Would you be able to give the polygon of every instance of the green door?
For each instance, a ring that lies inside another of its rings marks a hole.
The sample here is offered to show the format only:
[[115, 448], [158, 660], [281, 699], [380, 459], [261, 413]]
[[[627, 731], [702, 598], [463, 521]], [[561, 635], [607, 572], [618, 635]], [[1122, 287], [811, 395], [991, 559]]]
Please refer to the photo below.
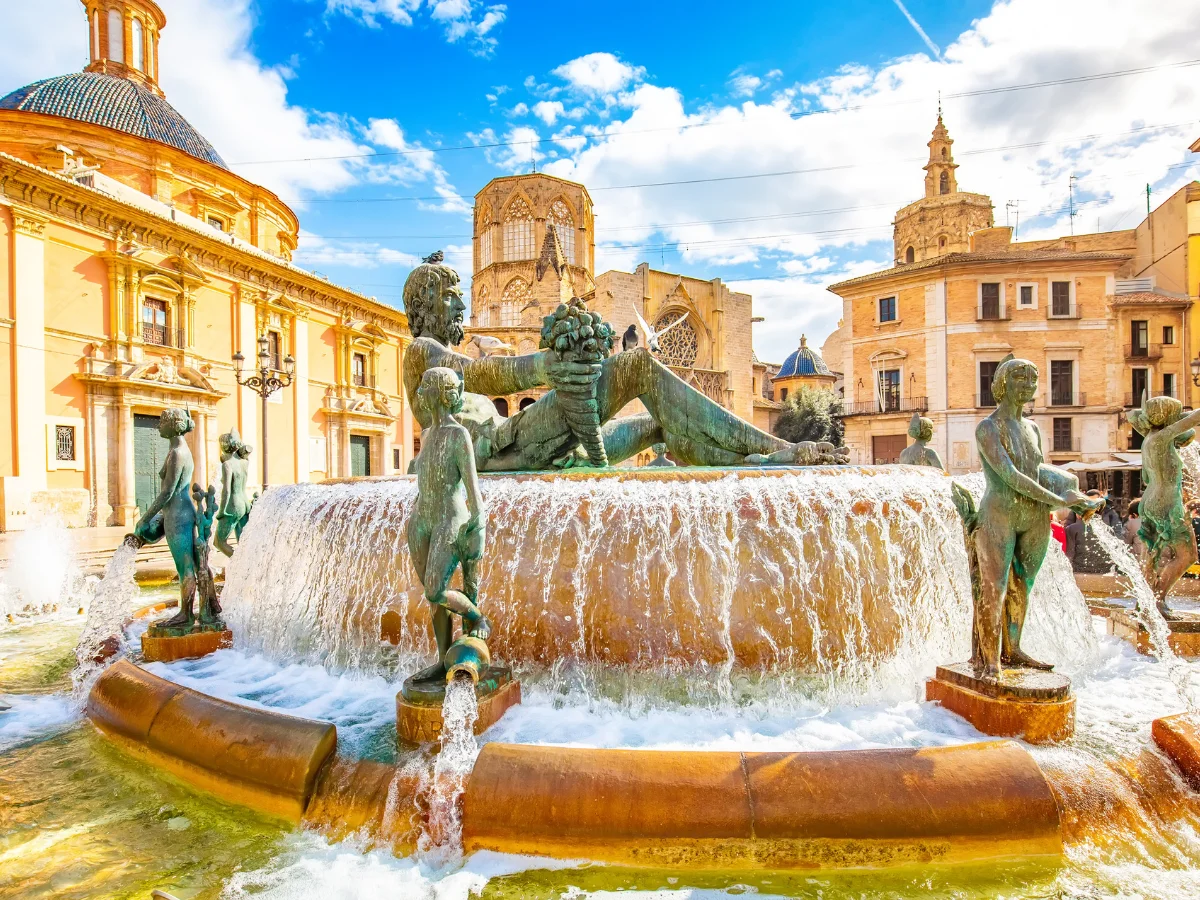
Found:
[[363, 435], [350, 435], [351, 476], [370, 476], [370, 437]]
[[139, 510], [144, 512], [157, 496], [160, 489], [160, 478], [159, 474], [169, 448], [169, 442], [158, 433], [159, 417], [154, 415], [134, 414], [134, 462], [135, 498]]

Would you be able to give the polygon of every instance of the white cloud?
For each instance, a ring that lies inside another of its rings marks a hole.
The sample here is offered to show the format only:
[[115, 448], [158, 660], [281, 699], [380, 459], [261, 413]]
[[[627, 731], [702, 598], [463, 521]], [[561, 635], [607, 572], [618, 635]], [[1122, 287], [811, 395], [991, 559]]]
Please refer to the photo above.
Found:
[[323, 266], [342, 266], [350, 268], [373, 269], [388, 265], [396, 265], [410, 268], [421, 262], [417, 256], [387, 247], [371, 241], [349, 241], [328, 239], [301, 229], [295, 260], [298, 265], [310, 270], [318, 270]]
[[[1200, 28], [1200, 6], [1192, 0], [1162, 0], [1152, 17], [1120, 0], [1079, 0], [1050, 4], [1035, 0], [1006, 0], [948, 44], [940, 62], [922, 53], [872, 66], [851, 64], [825, 78], [775, 92], [769, 101], [750, 98], [733, 105], [701, 106], [675, 88], [629, 83], [603, 129], [585, 125], [586, 146], [546, 165], [546, 171], [589, 185], [598, 212], [598, 270], [652, 259], [659, 244], [678, 245], [686, 272], [754, 286], [757, 312], [769, 318], [755, 339], [760, 358], [780, 359], [794, 347], [801, 325], [816, 346], [840, 316], [836, 299], [822, 289], [858, 265], [884, 266], [892, 259], [891, 220], [895, 211], [923, 193], [923, 165], [940, 89], [955, 150], [960, 189], [990, 194], [1002, 225], [1008, 200], [1020, 200], [1021, 239], [1068, 234], [1068, 176], [1078, 175], [1075, 198], [1084, 214], [1075, 219], [1075, 232], [1133, 226], [1144, 216], [1144, 183], [1154, 184], [1156, 203], [1200, 171], [1200, 159], [1186, 150], [1199, 134], [1200, 85], [1194, 67], [1167, 67], [1142, 75], [962, 97], [967, 92], [1193, 59], [1192, 37]], [[699, 180], [699, 183], [612, 190], [612, 186]], [[706, 179], [784, 172], [795, 174], [710, 181]], [[806, 270], [813, 255], [833, 262]], [[818, 110], [850, 107], [848, 112], [808, 115]], [[721, 272], [735, 260], [743, 261], [738, 273]], [[752, 263], [761, 275], [738, 279]], [[1146, 126], [1177, 124], [1181, 127], [1146, 130]]]
[[[503, 4], [486, 5], [473, 0], [430, 0], [426, 5], [431, 19], [442, 25], [446, 40], [453, 44], [467, 37], [471, 51], [477, 55], [488, 56], [494, 51], [498, 41], [490, 33], [505, 20], [507, 7]], [[422, 0], [326, 0], [326, 15], [343, 14], [372, 28], [380, 28], [383, 21], [407, 27], [413, 24], [415, 15], [422, 6]]]
[[519, 102], [507, 113], [511, 117], [522, 117], [528, 115], [529, 111], [529, 108], [527, 104], [523, 102]]
[[418, 208], [467, 214], [471, 207], [450, 183], [446, 172], [437, 161], [435, 152], [426, 148], [418, 142], [410, 142], [405, 137], [401, 125], [393, 119], [371, 119], [364, 135], [374, 144], [397, 152], [393, 162], [372, 165], [368, 173], [369, 180], [393, 182], [408, 185], [427, 181], [442, 201], [433, 205], [423, 201]]
[[532, 107], [533, 114], [541, 119], [548, 126], [552, 126], [558, 118], [564, 114], [564, 104], [559, 101], [540, 101]]
[[537, 130], [527, 126], [519, 126], [510, 129], [501, 139], [492, 128], [486, 128], [479, 132], [468, 132], [468, 138], [476, 145], [502, 144], [502, 147], [486, 146], [484, 151], [487, 161], [498, 168], [513, 174], [529, 172], [534, 164], [545, 158], [545, 153], [539, 149], [541, 138]]
[[613, 54], [605, 52], [594, 52], [572, 60], [554, 69], [553, 73], [564, 80], [575, 90], [582, 93], [597, 94], [609, 94], [623, 89], [631, 83], [641, 79], [646, 71], [641, 67], [636, 67], [624, 62]]
[[745, 73], [732, 75], [729, 82], [732, 93], [736, 96], [753, 96], [762, 85], [763, 83], [762, 79], [756, 76]]

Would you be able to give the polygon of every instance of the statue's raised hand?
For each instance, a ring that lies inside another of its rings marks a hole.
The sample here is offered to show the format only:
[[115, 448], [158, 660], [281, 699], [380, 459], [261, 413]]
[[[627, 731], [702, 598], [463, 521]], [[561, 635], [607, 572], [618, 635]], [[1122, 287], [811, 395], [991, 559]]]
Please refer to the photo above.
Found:
[[1066, 507], [1086, 520], [1101, 509], [1104, 504], [1103, 498], [1092, 498], [1077, 490], [1072, 489], [1065, 492], [1062, 498]]
[[556, 354], [550, 353], [546, 366], [547, 376], [552, 386], [557, 389], [564, 386], [589, 387], [599, 379], [602, 368], [599, 362], [586, 362], [555, 358]]

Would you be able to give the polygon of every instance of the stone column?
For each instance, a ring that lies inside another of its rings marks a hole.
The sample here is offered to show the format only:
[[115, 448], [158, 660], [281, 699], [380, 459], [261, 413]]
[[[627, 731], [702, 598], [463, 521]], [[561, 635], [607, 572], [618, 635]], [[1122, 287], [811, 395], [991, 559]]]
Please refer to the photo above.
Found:
[[118, 416], [118, 442], [119, 464], [118, 491], [119, 503], [114, 509], [116, 524], [124, 526], [136, 525], [137, 515], [134, 467], [134, 436], [132, 404], [122, 399], [117, 408]]
[[292, 355], [295, 361], [295, 373], [292, 386], [294, 407], [295, 478], [296, 483], [308, 482], [310, 475], [309, 442], [310, 422], [309, 397], [308, 322], [305, 316], [297, 315], [294, 320], [294, 345], [292, 349]]
[[17, 445], [16, 473], [29, 491], [44, 491], [47, 487], [46, 409], [45, 334], [45, 234], [46, 220], [37, 215], [12, 208], [14, 226], [12, 251], [14, 326], [14, 392], [13, 413], [16, 427]]
[[[256, 309], [251, 291], [245, 288], [241, 293], [242, 302], [238, 305], [238, 330], [235, 339], [235, 350], [239, 350], [246, 358], [244, 365], [247, 370], [257, 370], [259, 364], [258, 357]], [[243, 440], [253, 446], [256, 454], [263, 452], [259, 425], [261, 398], [257, 393], [249, 388], [238, 387], [238, 428]], [[253, 489], [261, 489], [261, 458], [255, 456], [255, 463], [250, 466], [247, 486]]]
[[338, 474], [343, 477], [349, 477], [353, 474], [351, 461], [350, 438], [350, 431], [348, 422], [343, 421], [339, 429], [339, 449], [341, 460], [341, 470]]

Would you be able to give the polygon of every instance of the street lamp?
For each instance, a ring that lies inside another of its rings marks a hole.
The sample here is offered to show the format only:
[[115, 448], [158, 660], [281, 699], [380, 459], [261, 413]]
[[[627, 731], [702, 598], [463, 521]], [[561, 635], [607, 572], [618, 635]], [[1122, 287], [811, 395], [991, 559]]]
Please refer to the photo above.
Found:
[[1194, 386], [1200, 387], [1200, 358], [1196, 358], [1191, 361], [1190, 366], [1191, 373]]
[[284, 370], [280, 371], [271, 367], [271, 355], [268, 348], [269, 343], [267, 335], [263, 334], [258, 339], [258, 369], [244, 370], [245, 356], [239, 351], [234, 353], [232, 357], [235, 367], [235, 378], [238, 385], [249, 388], [260, 395], [262, 404], [262, 488], [264, 493], [268, 485], [268, 474], [267, 461], [268, 451], [267, 404], [269, 396], [279, 390], [291, 385], [294, 377], [295, 363], [293, 357], [289, 355], [283, 360]]

